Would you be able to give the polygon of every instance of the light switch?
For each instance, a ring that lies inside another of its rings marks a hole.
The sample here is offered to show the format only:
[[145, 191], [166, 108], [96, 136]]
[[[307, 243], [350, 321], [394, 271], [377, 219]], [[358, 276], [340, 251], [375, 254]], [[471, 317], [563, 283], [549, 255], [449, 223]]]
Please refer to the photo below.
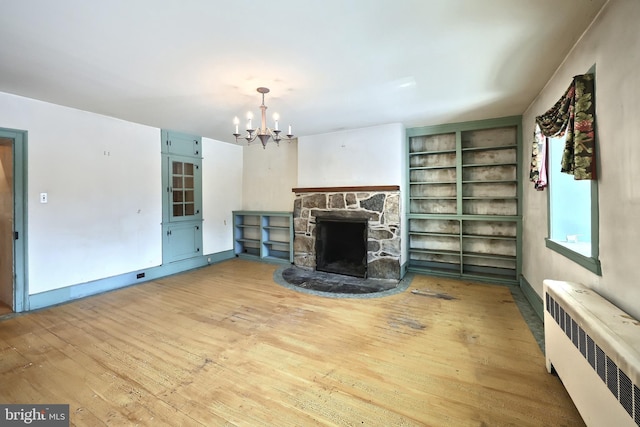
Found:
[[40, 193], [40, 203], [48, 203], [48, 193], [44, 192], [45, 193]]

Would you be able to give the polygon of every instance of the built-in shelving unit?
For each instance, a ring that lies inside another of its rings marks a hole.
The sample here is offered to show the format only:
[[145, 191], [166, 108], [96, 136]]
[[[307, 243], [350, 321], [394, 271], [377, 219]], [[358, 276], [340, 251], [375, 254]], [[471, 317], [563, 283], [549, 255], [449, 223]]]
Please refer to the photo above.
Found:
[[282, 263], [293, 263], [293, 217], [292, 212], [239, 211], [233, 211], [234, 229], [234, 253], [239, 257]]
[[408, 129], [408, 182], [409, 192], [407, 212], [408, 212], [409, 271], [509, 283], [516, 283], [520, 273], [521, 223], [521, 184], [518, 180], [520, 168], [521, 117], [499, 119]]

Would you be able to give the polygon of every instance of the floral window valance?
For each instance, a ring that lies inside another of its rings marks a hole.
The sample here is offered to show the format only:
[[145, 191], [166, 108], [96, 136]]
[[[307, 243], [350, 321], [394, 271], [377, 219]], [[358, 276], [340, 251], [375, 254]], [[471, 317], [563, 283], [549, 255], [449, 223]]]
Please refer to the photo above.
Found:
[[576, 180], [589, 180], [596, 179], [595, 142], [594, 118], [595, 114], [594, 83], [592, 74], [574, 76], [572, 83], [562, 97], [552, 108], [542, 115], [536, 117], [536, 129], [534, 136], [530, 174], [530, 179], [535, 185], [536, 189], [541, 190], [546, 186], [546, 174], [544, 169], [546, 161], [546, 152], [544, 139], [564, 135], [566, 141], [561, 163], [561, 172], [572, 174]]

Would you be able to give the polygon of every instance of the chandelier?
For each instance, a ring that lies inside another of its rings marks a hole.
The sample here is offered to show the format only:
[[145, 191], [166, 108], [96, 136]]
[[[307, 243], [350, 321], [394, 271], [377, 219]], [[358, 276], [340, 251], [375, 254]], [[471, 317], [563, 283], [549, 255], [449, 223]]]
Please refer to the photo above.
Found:
[[[264, 149], [270, 138], [279, 145], [280, 140], [283, 140], [280, 136], [281, 131], [278, 124], [279, 116], [276, 112], [273, 117], [274, 121], [274, 129], [271, 129], [266, 126], [266, 113], [267, 107], [264, 103], [264, 95], [270, 91], [267, 87], [258, 87], [257, 92], [262, 94], [261, 117], [261, 125], [259, 129], [254, 129], [252, 125], [253, 114], [250, 111], [247, 115], [247, 136], [244, 138], [249, 144], [259, 137]], [[238, 128], [239, 122], [238, 117], [235, 117], [233, 121], [235, 128], [235, 132], [234, 135], [238, 143], [238, 139], [241, 135]], [[294, 136], [291, 129], [291, 125], [288, 126], [288, 134], [286, 134], [286, 139], [289, 140]]]

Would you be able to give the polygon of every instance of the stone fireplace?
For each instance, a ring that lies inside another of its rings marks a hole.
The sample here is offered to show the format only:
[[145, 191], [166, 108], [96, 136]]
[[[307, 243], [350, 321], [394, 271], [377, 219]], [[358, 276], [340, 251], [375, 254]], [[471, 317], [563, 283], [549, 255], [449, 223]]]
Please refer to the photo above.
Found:
[[[295, 188], [296, 198], [294, 204], [294, 265], [305, 269], [335, 272], [362, 277], [386, 279], [400, 279], [401, 232], [400, 227], [400, 194], [398, 186], [377, 186], [375, 187], [343, 187]], [[328, 245], [330, 250], [329, 255], [324, 252]], [[347, 271], [339, 271], [343, 267]]]
[[365, 278], [367, 272], [368, 222], [367, 218], [356, 219], [352, 218], [348, 219], [326, 215], [316, 215], [316, 222], [315, 226], [316, 234], [315, 244], [316, 262], [316, 270]]

